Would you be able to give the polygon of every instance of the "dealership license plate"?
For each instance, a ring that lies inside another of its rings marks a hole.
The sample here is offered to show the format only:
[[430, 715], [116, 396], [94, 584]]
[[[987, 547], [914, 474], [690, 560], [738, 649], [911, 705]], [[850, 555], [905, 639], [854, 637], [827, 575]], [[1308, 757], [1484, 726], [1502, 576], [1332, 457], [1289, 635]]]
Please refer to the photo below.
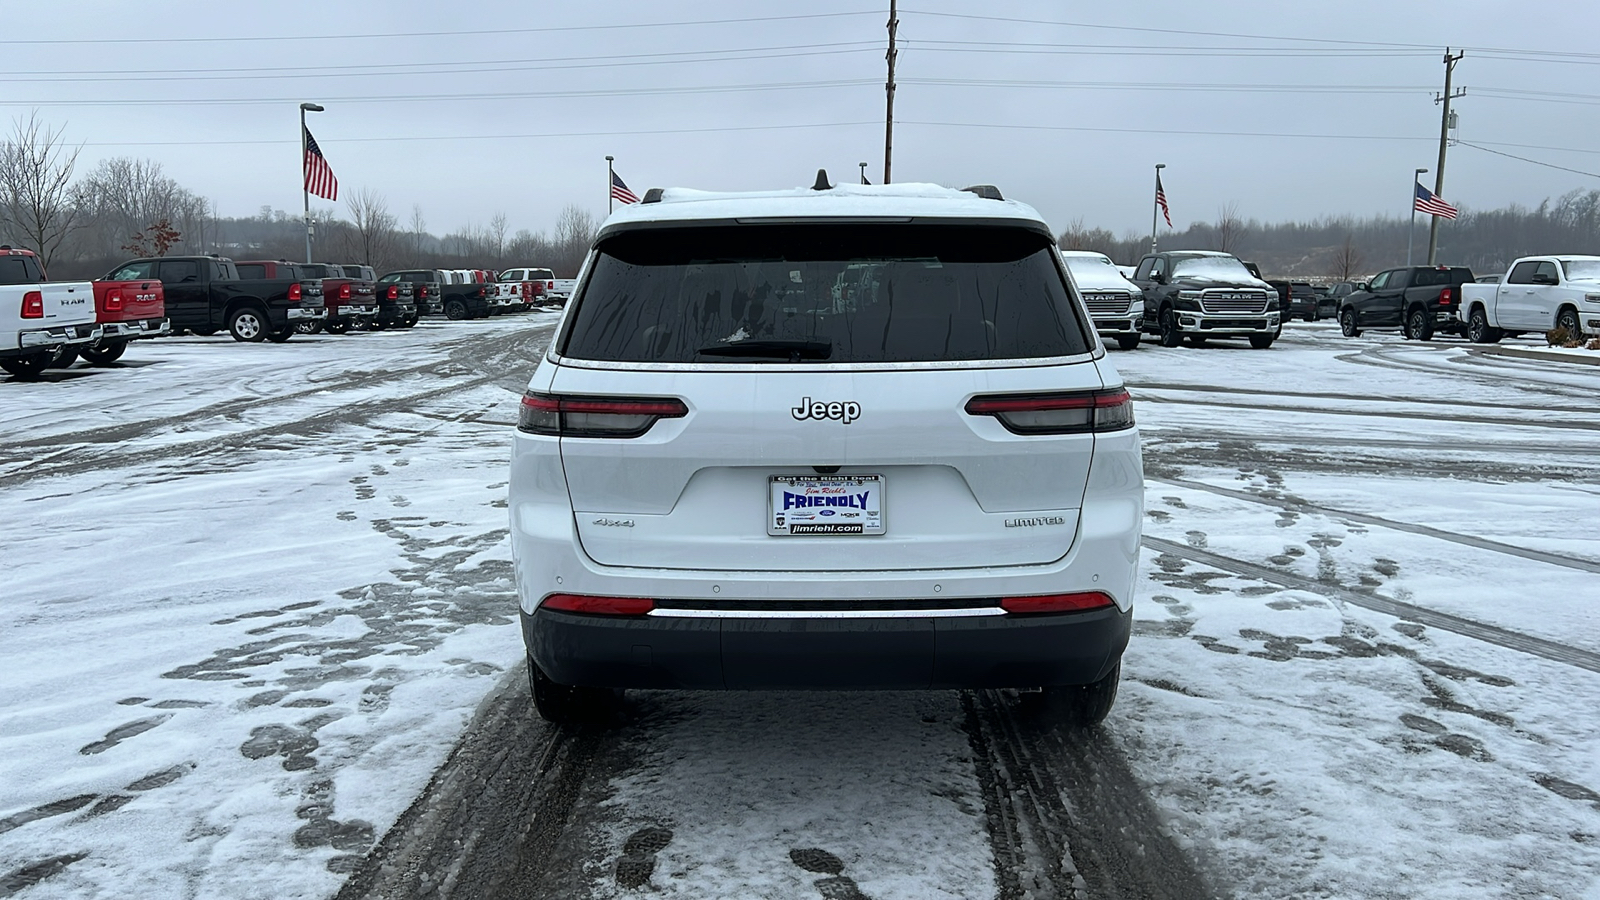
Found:
[[879, 535], [885, 533], [883, 514], [884, 477], [877, 475], [829, 476], [825, 475], [778, 475], [769, 477], [769, 506], [768, 535]]

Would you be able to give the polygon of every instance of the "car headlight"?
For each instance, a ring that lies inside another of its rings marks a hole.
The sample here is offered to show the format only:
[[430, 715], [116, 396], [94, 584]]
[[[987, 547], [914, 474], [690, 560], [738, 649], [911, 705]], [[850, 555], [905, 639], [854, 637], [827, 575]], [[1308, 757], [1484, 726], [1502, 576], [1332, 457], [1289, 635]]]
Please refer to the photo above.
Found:
[[1194, 290], [1180, 290], [1177, 295], [1178, 299], [1186, 300], [1199, 301], [1202, 296], [1202, 292]]
[[1591, 293], [1585, 295], [1584, 301], [1596, 303], [1600, 303], [1600, 294]]

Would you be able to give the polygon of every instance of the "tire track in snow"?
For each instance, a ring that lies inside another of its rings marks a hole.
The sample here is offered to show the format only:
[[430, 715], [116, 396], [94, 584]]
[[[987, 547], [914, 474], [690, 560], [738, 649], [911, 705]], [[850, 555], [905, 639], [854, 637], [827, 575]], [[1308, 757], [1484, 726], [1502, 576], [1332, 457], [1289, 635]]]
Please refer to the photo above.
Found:
[[[145, 464], [153, 461], [189, 456], [197, 458], [221, 450], [249, 448], [260, 439], [285, 434], [304, 434], [331, 426], [354, 423], [390, 412], [408, 410], [410, 404], [490, 384], [506, 387], [507, 371], [495, 370], [458, 384], [433, 386], [417, 392], [337, 406], [307, 416], [203, 439], [153, 448], [136, 448], [122, 452], [101, 452], [87, 459], [75, 451], [84, 445], [75, 445], [52, 456], [36, 460], [28, 468], [0, 475], [0, 487], [12, 487], [46, 478], [80, 474]], [[529, 344], [548, 337], [541, 327], [506, 336], [496, 336], [501, 345], [486, 352], [504, 360]], [[474, 345], [452, 352], [452, 357], [482, 372], [489, 357], [470, 355], [473, 351], [485, 353], [483, 345]], [[308, 393], [320, 393], [331, 388], [321, 388]], [[296, 399], [303, 399], [306, 393], [294, 395]], [[426, 368], [438, 368], [437, 362]]]
[[1271, 497], [1180, 478], [1148, 476], [1148, 481], [1191, 489], [1300, 513], [1314, 513], [1334, 518], [1415, 534], [1465, 546], [1591, 573], [1600, 573], [1600, 563], [1582, 558], [1521, 547], [1485, 538], [1479, 538], [1422, 525], [1401, 522], [1372, 515], [1342, 510], [1284, 496]]
[[1019, 715], [1006, 691], [963, 692], [962, 703], [984, 793], [1000, 900], [1031, 898], [1058, 900], [1199, 900], [1212, 896], [1188, 859], [1162, 830], [1158, 817], [1119, 749], [1103, 728], [1076, 729], [1042, 715]]
[[1352, 605], [1405, 620], [1419, 623], [1509, 649], [1595, 672], [1600, 672], [1600, 654], [1384, 597], [1375, 593], [1364, 593], [1159, 538], [1145, 536], [1142, 543], [1152, 550], [1211, 566], [1219, 570], [1339, 600]]

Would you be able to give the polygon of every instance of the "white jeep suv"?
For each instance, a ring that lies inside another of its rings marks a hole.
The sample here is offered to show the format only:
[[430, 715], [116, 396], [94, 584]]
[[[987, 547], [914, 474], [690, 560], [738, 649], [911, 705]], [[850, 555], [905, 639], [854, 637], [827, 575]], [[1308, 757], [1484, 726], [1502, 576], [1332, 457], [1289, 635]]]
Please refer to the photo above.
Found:
[[732, 194], [654, 189], [604, 222], [560, 324], [522, 399], [508, 488], [515, 568], [535, 705], [546, 719], [569, 722], [603, 710], [622, 688], [816, 689], [1042, 688], [1073, 721], [1092, 725], [1111, 709], [1128, 635], [1143, 511], [1142, 463], [1130, 400], [1060, 262], [1049, 227], [1034, 210], [987, 186], [961, 191], [922, 184], [828, 186], [820, 173], [816, 189]]

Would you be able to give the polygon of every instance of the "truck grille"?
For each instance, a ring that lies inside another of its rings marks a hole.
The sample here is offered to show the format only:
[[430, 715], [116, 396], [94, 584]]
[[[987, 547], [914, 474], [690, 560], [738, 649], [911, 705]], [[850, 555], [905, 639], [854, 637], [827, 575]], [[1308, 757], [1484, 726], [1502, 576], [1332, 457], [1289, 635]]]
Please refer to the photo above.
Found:
[[1091, 315], [1120, 315], [1128, 312], [1133, 298], [1130, 293], [1121, 291], [1087, 291], [1082, 293], [1087, 307]]
[[1201, 300], [1202, 310], [1207, 313], [1260, 315], [1268, 311], [1269, 297], [1265, 292], [1251, 291], [1207, 290], [1202, 293]]

